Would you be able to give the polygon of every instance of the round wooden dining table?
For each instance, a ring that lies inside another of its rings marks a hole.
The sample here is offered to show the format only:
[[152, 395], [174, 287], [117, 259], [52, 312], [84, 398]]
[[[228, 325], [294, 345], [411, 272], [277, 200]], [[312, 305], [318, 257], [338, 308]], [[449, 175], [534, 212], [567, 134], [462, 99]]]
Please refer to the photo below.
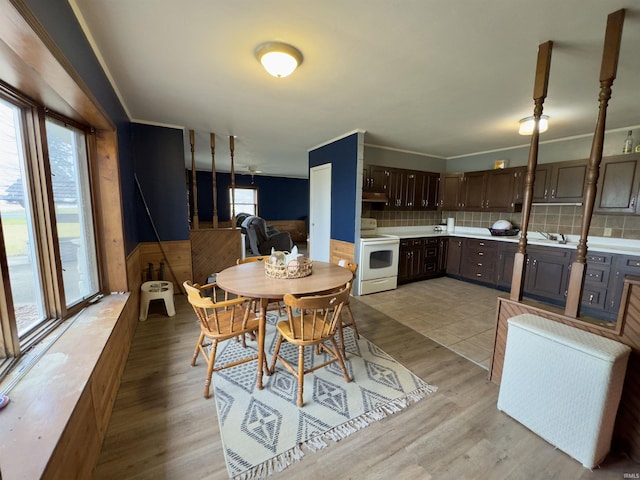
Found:
[[216, 284], [223, 290], [248, 298], [260, 299], [260, 304], [258, 342], [258, 362], [257, 381], [258, 389], [262, 389], [263, 364], [265, 360], [265, 352], [264, 348], [266, 329], [266, 311], [269, 300], [282, 300], [285, 294], [303, 295], [335, 289], [344, 285], [352, 279], [352, 274], [349, 269], [333, 264], [314, 260], [311, 275], [302, 278], [282, 279], [271, 278], [266, 275], [263, 262], [253, 262], [236, 265], [217, 273]]

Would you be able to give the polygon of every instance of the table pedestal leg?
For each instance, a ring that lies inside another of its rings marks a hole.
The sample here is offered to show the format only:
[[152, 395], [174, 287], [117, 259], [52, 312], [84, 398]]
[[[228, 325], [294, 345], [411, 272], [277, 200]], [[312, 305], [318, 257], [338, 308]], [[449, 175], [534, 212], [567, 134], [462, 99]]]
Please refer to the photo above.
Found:
[[[266, 321], [266, 312], [269, 299], [263, 298], [260, 301], [260, 311], [258, 339], [258, 359], [257, 382], [257, 386], [259, 390], [263, 389], [262, 381], [264, 372], [263, 367], [266, 361], [265, 352]], [[267, 368], [267, 375], [271, 374], [270, 373]]]

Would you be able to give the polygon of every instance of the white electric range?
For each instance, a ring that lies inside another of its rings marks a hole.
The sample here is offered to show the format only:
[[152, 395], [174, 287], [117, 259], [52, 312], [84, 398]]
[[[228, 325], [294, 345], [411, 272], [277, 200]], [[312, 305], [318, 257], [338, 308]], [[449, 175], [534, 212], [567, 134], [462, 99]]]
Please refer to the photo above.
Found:
[[377, 233], [377, 220], [373, 218], [361, 218], [359, 264], [357, 280], [357, 294], [361, 295], [389, 290], [397, 288], [397, 281], [399, 257], [399, 244], [401, 239], [397, 236]]

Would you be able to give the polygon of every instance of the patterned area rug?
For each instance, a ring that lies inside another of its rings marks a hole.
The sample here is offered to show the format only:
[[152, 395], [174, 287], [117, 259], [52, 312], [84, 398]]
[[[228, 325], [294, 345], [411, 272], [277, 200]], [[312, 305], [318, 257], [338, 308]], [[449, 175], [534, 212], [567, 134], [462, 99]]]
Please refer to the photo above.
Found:
[[[438, 389], [423, 381], [365, 338], [355, 339], [352, 329], [348, 328], [344, 332], [348, 358], [345, 364], [352, 380], [347, 384], [336, 362], [306, 375], [304, 383], [304, 406], [300, 408], [296, 405], [297, 386], [296, 379], [280, 364], [276, 364], [276, 372], [270, 376], [264, 376], [262, 392], [256, 388], [256, 361], [213, 373], [214, 392], [225, 458], [230, 477], [236, 479], [260, 479], [282, 470], [303, 457], [306, 451], [316, 451], [328, 446], [328, 441], [338, 441], [369, 425], [403, 409]], [[219, 347], [217, 362], [228, 362], [248, 355], [239, 342], [228, 341]], [[268, 314], [265, 348], [270, 362], [275, 342], [277, 315]], [[307, 346], [305, 354], [305, 365], [323, 363], [326, 354], [317, 355]], [[297, 364], [297, 348], [283, 342], [280, 351]], [[255, 342], [248, 342], [247, 348], [256, 348]]]

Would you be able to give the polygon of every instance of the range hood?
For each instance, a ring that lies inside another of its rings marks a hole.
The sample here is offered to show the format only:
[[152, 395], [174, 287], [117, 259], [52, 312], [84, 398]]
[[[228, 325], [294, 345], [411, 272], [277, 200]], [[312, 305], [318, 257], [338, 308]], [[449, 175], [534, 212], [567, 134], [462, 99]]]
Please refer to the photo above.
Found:
[[377, 192], [363, 191], [362, 196], [362, 202], [372, 202], [387, 203], [389, 199], [387, 193]]

